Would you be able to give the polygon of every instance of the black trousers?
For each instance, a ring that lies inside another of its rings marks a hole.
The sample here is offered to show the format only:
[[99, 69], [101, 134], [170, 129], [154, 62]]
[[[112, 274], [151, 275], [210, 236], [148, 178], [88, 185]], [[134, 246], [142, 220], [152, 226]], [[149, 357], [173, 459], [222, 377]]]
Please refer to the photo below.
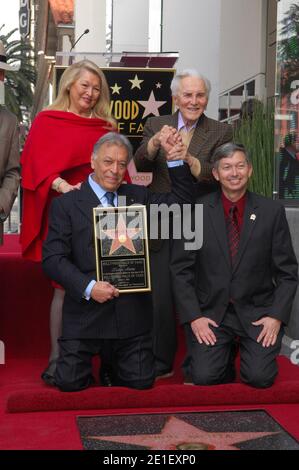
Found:
[[124, 339], [82, 339], [78, 340], [59, 338], [60, 353], [55, 374], [55, 383], [61, 391], [76, 391], [84, 389], [91, 385], [94, 381], [92, 375], [92, 356], [99, 354], [104, 361], [109, 356], [110, 363], [112, 362], [114, 380], [113, 385], [142, 389], [150, 388], [154, 381], [154, 364], [152, 348], [152, 336], [150, 332], [138, 336]]
[[155, 359], [155, 370], [157, 375], [165, 373], [172, 370], [177, 347], [176, 326], [176, 321], [173, 302], [171, 282], [169, 266], [170, 260], [171, 241], [163, 240], [163, 244], [161, 248], [158, 252], [150, 251], [150, 257], [152, 288], [153, 314], [153, 347]]
[[273, 383], [278, 371], [276, 358], [280, 351], [283, 332], [283, 327], [280, 331], [275, 345], [264, 348], [262, 344], [251, 338], [247, 335], [241, 324], [239, 319], [232, 306], [230, 306], [227, 311], [223, 321], [218, 328], [210, 327], [213, 331], [217, 340], [215, 345], [209, 346], [199, 343], [193, 333], [190, 325], [186, 325], [186, 332], [189, 360], [187, 365], [188, 369], [187, 371], [191, 376], [193, 383], [199, 385], [211, 385], [231, 382], [232, 372], [232, 366], [234, 341], [238, 336], [240, 347], [240, 375], [242, 381], [252, 386], [259, 388], [265, 388], [271, 386]]

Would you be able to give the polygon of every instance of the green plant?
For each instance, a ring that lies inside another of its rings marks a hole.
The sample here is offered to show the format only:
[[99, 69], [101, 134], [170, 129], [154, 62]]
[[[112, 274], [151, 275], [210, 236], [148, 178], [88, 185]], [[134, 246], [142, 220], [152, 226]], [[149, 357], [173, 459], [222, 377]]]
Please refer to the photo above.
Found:
[[277, 57], [279, 61], [283, 78], [280, 83], [282, 91], [288, 92], [291, 82], [298, 78], [299, 58], [299, 4], [298, 3], [291, 4], [289, 10], [283, 13], [282, 19], [279, 21], [277, 48]]
[[20, 64], [20, 68], [17, 72], [7, 71], [5, 74], [5, 104], [13, 113], [17, 115], [21, 122], [23, 119], [23, 114], [30, 111], [33, 101], [33, 89], [36, 79], [36, 72], [31, 55], [33, 50], [29, 42], [21, 40], [11, 39], [11, 36], [18, 30], [15, 29], [6, 34], [1, 34], [1, 31], [4, 25], [0, 26], [0, 38], [2, 41], [6, 51], [7, 57], [7, 62], [12, 65]]
[[250, 180], [249, 188], [250, 190], [268, 197], [272, 197], [273, 191], [274, 159], [274, 105], [272, 101], [266, 105], [254, 99], [252, 111], [249, 113], [244, 113], [234, 130], [234, 141], [243, 144], [249, 152], [253, 167], [253, 174]]

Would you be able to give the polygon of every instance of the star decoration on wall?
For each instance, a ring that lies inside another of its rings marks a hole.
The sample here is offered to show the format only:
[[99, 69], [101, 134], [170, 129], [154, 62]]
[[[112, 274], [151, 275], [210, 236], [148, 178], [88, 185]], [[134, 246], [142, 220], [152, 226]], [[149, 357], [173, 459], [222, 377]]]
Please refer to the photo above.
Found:
[[128, 80], [132, 83], [131, 90], [135, 88], [137, 88], [141, 90], [141, 88], [140, 84], [145, 81], [143, 80], [138, 79], [138, 77], [136, 73], [134, 79], [130, 79]]
[[114, 86], [110, 86], [111, 90], [112, 90], [112, 94], [120, 94], [120, 91], [122, 87], [117, 85], [117, 83], [115, 83]]
[[118, 436], [87, 436], [88, 439], [115, 442], [145, 447], [149, 449], [160, 450], [200, 450], [240, 450], [234, 445], [243, 442], [253, 440], [263, 437], [277, 434], [277, 432], [207, 432], [180, 419], [172, 416], [167, 418], [163, 428], [160, 433], [154, 434], [149, 434]]
[[113, 240], [111, 246], [109, 254], [110, 256], [122, 246], [136, 255], [136, 251], [132, 239], [135, 236], [141, 231], [141, 228], [128, 228], [122, 215], [119, 214], [118, 223], [115, 229], [109, 229], [103, 230], [103, 233]]
[[150, 96], [147, 101], [136, 101], [140, 104], [145, 108], [143, 114], [142, 119], [146, 117], [151, 114], [155, 116], [159, 116], [160, 114], [158, 110], [160, 107], [164, 105], [167, 101], [157, 101], [155, 98], [154, 92], [152, 90]]

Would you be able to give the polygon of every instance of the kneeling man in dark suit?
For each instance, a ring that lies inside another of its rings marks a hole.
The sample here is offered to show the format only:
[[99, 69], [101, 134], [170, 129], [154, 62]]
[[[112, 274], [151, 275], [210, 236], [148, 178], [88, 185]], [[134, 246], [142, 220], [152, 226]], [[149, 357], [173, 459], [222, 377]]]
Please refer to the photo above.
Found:
[[276, 358], [280, 351], [284, 325], [288, 322], [297, 286], [298, 267], [292, 244], [284, 208], [280, 203], [248, 191], [247, 185], [252, 172], [252, 167], [244, 146], [228, 143], [218, 147], [213, 157], [213, 176], [220, 182], [221, 190], [198, 199], [197, 204], [203, 204], [203, 245], [192, 251], [184, 250], [185, 240], [179, 240], [174, 243], [172, 263], [172, 275], [177, 307], [181, 321], [185, 325], [189, 358], [186, 362], [193, 382], [199, 385], [225, 384], [234, 380], [233, 343], [238, 336], [240, 347], [240, 373], [242, 381], [255, 387], [268, 387], [272, 385], [277, 374]]
[[63, 391], [74, 391], [86, 388], [93, 383], [92, 370], [92, 356], [98, 354], [106, 361], [112, 361], [113, 371], [113, 384], [140, 389], [150, 388], [154, 380], [154, 372], [151, 329], [152, 325], [152, 306], [150, 294], [142, 293], [119, 294], [118, 290], [108, 282], [96, 281], [96, 268], [93, 229], [93, 208], [99, 205], [118, 205], [120, 198], [125, 201], [125, 205], [140, 204], [148, 206], [154, 204], [191, 203], [193, 198], [192, 179], [188, 165], [180, 161], [169, 163], [173, 186], [172, 191], [166, 194], [151, 193], [146, 187], [129, 184], [122, 184], [132, 151], [129, 141], [122, 135], [112, 132], [102, 137], [94, 146], [91, 164], [94, 172], [80, 188], [56, 198], [51, 207], [48, 236], [43, 248], [43, 267], [48, 276], [64, 287], [66, 292], [63, 309], [62, 335], [59, 340], [60, 352], [55, 375], [55, 383]]

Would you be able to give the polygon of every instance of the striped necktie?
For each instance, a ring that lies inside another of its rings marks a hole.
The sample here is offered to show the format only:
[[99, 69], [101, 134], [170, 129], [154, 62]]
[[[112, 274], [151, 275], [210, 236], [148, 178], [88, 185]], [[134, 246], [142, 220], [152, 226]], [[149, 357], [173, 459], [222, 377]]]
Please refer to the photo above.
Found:
[[115, 196], [113, 192], [106, 192], [105, 195], [106, 199], [108, 203], [108, 207], [109, 206], [115, 207], [114, 200], [114, 196]]

